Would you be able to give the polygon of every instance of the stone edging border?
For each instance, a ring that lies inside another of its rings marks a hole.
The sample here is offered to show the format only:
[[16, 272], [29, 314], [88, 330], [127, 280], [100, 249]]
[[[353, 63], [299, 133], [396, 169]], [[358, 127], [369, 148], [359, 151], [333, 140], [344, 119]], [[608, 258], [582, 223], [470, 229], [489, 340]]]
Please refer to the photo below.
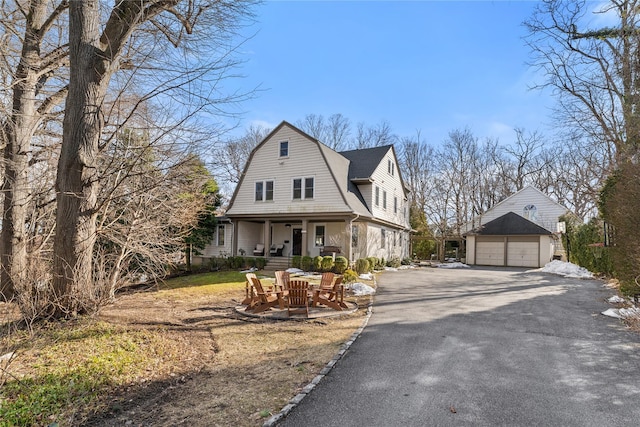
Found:
[[361, 325], [341, 347], [337, 354], [329, 361], [316, 377], [295, 396], [276, 414], [270, 417], [261, 427], [274, 427], [300, 403], [331, 370], [335, 365], [339, 361], [354, 342], [360, 335], [368, 323], [372, 313], [373, 303], [373, 295], [367, 307], [367, 313]]

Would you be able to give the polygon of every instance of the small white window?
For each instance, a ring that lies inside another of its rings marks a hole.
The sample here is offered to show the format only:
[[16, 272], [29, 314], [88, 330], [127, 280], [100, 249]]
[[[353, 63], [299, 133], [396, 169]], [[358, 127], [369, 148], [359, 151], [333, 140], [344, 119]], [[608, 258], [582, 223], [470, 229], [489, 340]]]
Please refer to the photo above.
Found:
[[380, 192], [380, 190], [378, 186], [376, 186], [375, 189], [375, 206], [379, 206]]
[[280, 147], [279, 156], [282, 157], [288, 157], [289, 155], [288, 145], [288, 141], [281, 141], [280, 143]]
[[386, 211], [387, 205], [387, 192], [385, 191], [383, 191], [383, 209], [385, 209]]
[[359, 229], [357, 225], [352, 225], [352, 234], [351, 238], [352, 242], [352, 246], [353, 248], [357, 248], [358, 246], [358, 235]]
[[217, 232], [217, 246], [224, 246], [225, 242], [225, 225], [218, 225]]
[[384, 249], [386, 246], [386, 231], [385, 229], [381, 229], [381, 240], [380, 245], [381, 249]]

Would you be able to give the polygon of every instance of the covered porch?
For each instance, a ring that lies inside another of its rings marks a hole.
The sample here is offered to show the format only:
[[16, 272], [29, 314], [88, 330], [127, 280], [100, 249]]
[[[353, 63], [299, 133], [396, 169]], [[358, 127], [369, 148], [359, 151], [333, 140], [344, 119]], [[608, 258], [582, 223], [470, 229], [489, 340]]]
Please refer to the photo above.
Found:
[[[233, 219], [234, 224], [233, 253], [239, 255], [243, 253], [247, 256], [263, 256], [267, 258], [272, 258], [300, 256], [309, 256], [314, 257], [322, 254], [325, 247], [333, 251], [337, 250], [336, 254], [351, 260], [355, 254], [353, 245], [354, 241], [353, 233], [358, 233], [358, 226], [353, 216], [336, 218], [319, 217], [313, 218], [279, 218], [269, 219], [247, 218], [237, 218]], [[253, 254], [258, 244], [264, 244], [264, 255]], [[271, 251], [273, 244], [275, 251]]]

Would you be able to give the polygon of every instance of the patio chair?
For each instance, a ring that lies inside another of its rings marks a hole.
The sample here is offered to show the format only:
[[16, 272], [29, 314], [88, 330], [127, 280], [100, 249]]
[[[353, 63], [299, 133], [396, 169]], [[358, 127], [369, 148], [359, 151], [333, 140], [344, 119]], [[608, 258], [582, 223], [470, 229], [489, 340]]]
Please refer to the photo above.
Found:
[[273, 307], [277, 306], [281, 309], [284, 309], [284, 302], [282, 296], [282, 292], [277, 290], [271, 291], [265, 289], [259, 278], [251, 278], [255, 294], [254, 300], [252, 301], [251, 308], [247, 307], [247, 310], [253, 311], [255, 313], [260, 313], [264, 311], [269, 310]]
[[275, 271], [275, 283], [276, 289], [278, 289], [284, 292], [285, 294], [288, 290], [290, 281], [290, 273], [286, 271]]
[[314, 291], [312, 304], [314, 307], [320, 304], [327, 306], [339, 311], [348, 307], [344, 300], [344, 287], [342, 283], [342, 276], [338, 276], [330, 289], [324, 289], [320, 288]]
[[270, 248], [269, 255], [272, 256], [282, 256], [284, 248], [284, 244], [272, 244]]
[[333, 287], [333, 283], [335, 276], [335, 274], [331, 272], [326, 272], [322, 273], [321, 281], [319, 287], [320, 291], [328, 291], [332, 289]]
[[307, 318], [309, 315], [309, 297], [308, 293], [309, 285], [307, 281], [303, 280], [291, 280], [289, 284], [289, 289], [285, 298], [287, 305], [287, 312], [290, 317], [293, 314], [305, 314]]
[[253, 255], [256, 256], [264, 256], [265, 249], [264, 244], [260, 243], [258, 243], [254, 249], [253, 251]]
[[252, 279], [258, 277], [253, 273], [246, 273], [245, 292], [245, 298], [241, 303], [241, 304], [246, 305], [250, 305], [254, 298], [255, 294], [253, 286]]

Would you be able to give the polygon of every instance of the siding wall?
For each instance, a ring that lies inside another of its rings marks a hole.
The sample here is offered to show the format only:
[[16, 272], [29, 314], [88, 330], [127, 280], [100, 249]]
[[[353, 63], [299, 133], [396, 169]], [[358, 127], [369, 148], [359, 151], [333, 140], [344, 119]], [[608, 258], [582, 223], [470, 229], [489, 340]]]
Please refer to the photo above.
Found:
[[[338, 195], [338, 189], [316, 143], [307, 139], [297, 132], [284, 126], [261, 145], [254, 153], [253, 157], [244, 177], [240, 184], [233, 205], [228, 211], [230, 215], [259, 213], [266, 215], [278, 213], [313, 213], [344, 212], [349, 210], [347, 206]], [[314, 198], [310, 200], [293, 200], [292, 195], [293, 178], [314, 177]], [[274, 201], [255, 201], [255, 182], [274, 180]], [[289, 155], [286, 159], [279, 157], [280, 141], [289, 141]]]
[[[369, 204], [370, 209], [375, 217], [398, 224], [403, 227], [409, 227], [408, 216], [407, 200], [404, 193], [397, 163], [391, 148], [388, 153], [376, 169], [372, 175], [374, 181], [373, 185], [361, 186], [360, 190]], [[380, 190], [379, 204], [375, 206], [375, 189], [377, 186]], [[389, 159], [393, 164], [393, 174], [389, 174], [388, 169], [388, 163]], [[383, 194], [386, 190], [387, 199], [386, 210], [383, 206]], [[394, 212], [394, 198], [397, 198], [398, 203], [397, 212]]]
[[[200, 251], [201, 255], [200, 256], [205, 258], [212, 257], [226, 256], [231, 255], [232, 248], [233, 230], [233, 226], [230, 224], [220, 224], [225, 226], [224, 246], [217, 246], [217, 233], [213, 238], [212, 242], [206, 245], [204, 249]], [[217, 227], [216, 234], [218, 231], [218, 225]]]

